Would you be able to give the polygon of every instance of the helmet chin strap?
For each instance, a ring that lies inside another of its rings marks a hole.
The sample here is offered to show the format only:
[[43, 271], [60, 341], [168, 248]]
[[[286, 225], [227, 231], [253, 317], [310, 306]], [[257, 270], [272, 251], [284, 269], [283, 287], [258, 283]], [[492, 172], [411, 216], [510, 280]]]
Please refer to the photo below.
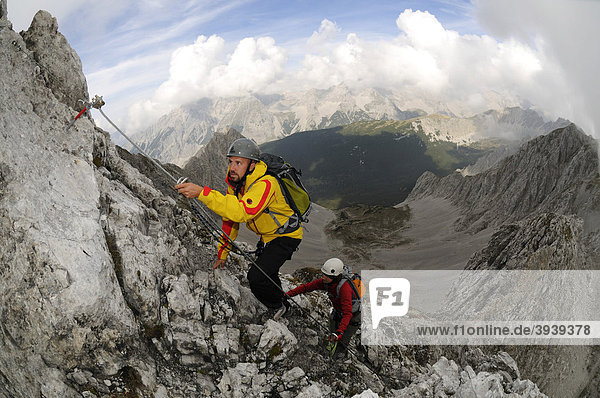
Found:
[[240, 180], [240, 182], [245, 180], [248, 175], [252, 174], [253, 170], [254, 172], [254, 167], [251, 171], [250, 168], [252, 164], [256, 164], [256, 161], [252, 160], [251, 160], [246, 169], [246, 171], [243, 176]]

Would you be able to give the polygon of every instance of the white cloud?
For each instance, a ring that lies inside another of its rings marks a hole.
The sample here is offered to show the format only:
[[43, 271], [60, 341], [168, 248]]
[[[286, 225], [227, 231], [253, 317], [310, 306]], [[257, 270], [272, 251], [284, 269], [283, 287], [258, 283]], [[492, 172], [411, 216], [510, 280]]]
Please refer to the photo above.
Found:
[[322, 20], [322, 21], [318, 31], [314, 31], [310, 38], [307, 41], [307, 45], [310, 51], [315, 51], [317, 52], [322, 50], [324, 46], [334, 41], [337, 35], [341, 30], [336, 23], [331, 21], [327, 19]]
[[[515, 95], [524, 94], [514, 91], [524, 84], [528, 84], [540, 71], [540, 53], [513, 40], [500, 42], [488, 36], [461, 35], [454, 31], [445, 29], [434, 16], [427, 12], [406, 10], [397, 17], [396, 23], [401, 32], [394, 40], [374, 42], [363, 41], [354, 34], [349, 34], [345, 42], [337, 44], [329, 54], [321, 55], [311, 54], [306, 56], [302, 69], [299, 73], [300, 80], [314, 86], [324, 88], [343, 81], [350, 86], [361, 88], [370, 86], [394, 88], [416, 95], [427, 95], [442, 101], [467, 101], [476, 94], [492, 90]], [[474, 113], [486, 109], [473, 109]]]
[[287, 57], [284, 50], [276, 46], [273, 38], [246, 38], [240, 41], [229, 55], [226, 51], [226, 44], [223, 38], [214, 35], [209, 37], [199, 36], [194, 44], [177, 49], [172, 55], [168, 80], [159, 86], [152, 99], [136, 103], [129, 113], [130, 123], [129, 128], [136, 130], [147, 126], [149, 122], [155, 121], [163, 113], [178, 105], [184, 104], [203, 97], [227, 97], [268, 92], [269, 86], [276, 83], [282, 76]]
[[438, 49], [448, 43], [452, 43], [458, 38], [458, 34], [453, 31], [446, 31], [435, 17], [428, 12], [417, 11], [413, 12], [411, 8], [398, 15], [396, 22], [397, 27], [406, 34], [407, 39], [417, 48], [429, 48]]
[[531, 83], [530, 99], [537, 105], [549, 110], [554, 114], [566, 117], [576, 122], [588, 133], [598, 137], [600, 133], [600, 114], [597, 110], [600, 99], [600, 80], [597, 75], [600, 68], [600, 47], [597, 42], [600, 32], [598, 21], [600, 17], [600, 2], [581, 0], [554, 0], [550, 2], [542, 0], [507, 0], [500, 2], [489, 0], [474, 0], [477, 14], [483, 26], [500, 38], [518, 40], [544, 55], [540, 58], [541, 72], [537, 74], [537, 80]]
[[[503, 96], [514, 101], [530, 101], [553, 117], [568, 117], [589, 129], [590, 125], [585, 123], [587, 115], [592, 115], [591, 109], [579, 112], [576, 97], [578, 92], [570, 82], [575, 81], [557, 59], [554, 48], [544, 40], [551, 40], [542, 34], [529, 41], [518, 35], [507, 34], [502, 41], [487, 35], [462, 35], [445, 27], [431, 13], [407, 9], [399, 15], [396, 22], [399, 31], [397, 36], [387, 40], [364, 40], [352, 32], [339, 39], [341, 30], [334, 22], [324, 19], [320, 26], [306, 41], [307, 51], [299, 65], [286, 65], [288, 51], [276, 45], [274, 39], [268, 37], [244, 39], [237, 43], [228, 43], [219, 36], [200, 36], [194, 44], [180, 48], [172, 54], [169, 79], [161, 85], [151, 100], [137, 105], [131, 116], [139, 119], [139, 127], [149, 120], [148, 113], [205, 97], [232, 96], [254, 93], [268, 93], [315, 88], [327, 88], [342, 82], [353, 88], [380, 87], [395, 89], [408, 96], [425, 97], [444, 103], [456, 103], [466, 113], [482, 112], [488, 109], [490, 97], [496, 101]], [[593, 48], [592, 36], [586, 44]], [[561, 44], [570, 42], [564, 39]]]

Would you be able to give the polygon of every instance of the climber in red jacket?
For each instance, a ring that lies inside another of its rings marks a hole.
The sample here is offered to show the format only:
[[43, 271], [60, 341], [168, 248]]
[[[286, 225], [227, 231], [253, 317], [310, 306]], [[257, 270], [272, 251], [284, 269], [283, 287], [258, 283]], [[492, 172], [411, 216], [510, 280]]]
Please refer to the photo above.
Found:
[[351, 338], [359, 328], [361, 319], [360, 306], [360, 297], [357, 297], [348, 280], [343, 277], [344, 265], [340, 259], [336, 258], [331, 258], [324, 263], [321, 269], [323, 277], [299, 286], [294, 289], [287, 292], [288, 297], [316, 290], [326, 290], [333, 305], [333, 309], [330, 315], [329, 322], [329, 328], [331, 333], [329, 336], [330, 341], [339, 341], [335, 357], [342, 358], [347, 355], [347, 349]]

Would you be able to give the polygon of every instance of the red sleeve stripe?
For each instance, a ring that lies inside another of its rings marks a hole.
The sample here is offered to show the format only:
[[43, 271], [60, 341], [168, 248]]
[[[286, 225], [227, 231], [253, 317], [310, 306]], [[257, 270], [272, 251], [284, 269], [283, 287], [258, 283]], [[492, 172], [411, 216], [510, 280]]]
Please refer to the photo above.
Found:
[[229, 176], [229, 172], [228, 170], [228, 174], [226, 178], [226, 182], [230, 188], [235, 189], [235, 187], [231, 182]]
[[223, 232], [224, 232], [228, 235], [230, 234], [233, 226], [234, 222], [230, 220], [226, 220], [228, 221], [223, 221], [222, 228]]
[[211, 191], [211, 188], [207, 187], [209, 186], [204, 186], [203, 188], [202, 195], [204, 196], [208, 196]]
[[258, 182], [263, 182], [266, 184], [266, 188], [260, 200], [258, 205], [252, 208], [248, 207], [244, 201], [240, 199], [240, 201], [243, 205], [245, 209], [245, 212], [250, 215], [256, 215], [259, 211], [264, 205], [268, 199], [270, 195], [271, 191], [271, 183], [270, 181], [265, 179]]
[[[227, 221], [223, 221], [222, 228], [223, 232], [228, 235], [230, 235], [234, 222], [229, 220]], [[220, 258], [224, 250], [229, 246], [229, 242], [224, 239], [222, 239], [222, 243], [220, 248], [218, 252], [218, 257]]]

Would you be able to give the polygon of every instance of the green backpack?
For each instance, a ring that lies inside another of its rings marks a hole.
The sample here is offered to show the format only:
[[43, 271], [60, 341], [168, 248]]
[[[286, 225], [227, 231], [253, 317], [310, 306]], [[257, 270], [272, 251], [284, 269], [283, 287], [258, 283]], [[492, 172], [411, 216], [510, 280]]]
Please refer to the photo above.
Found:
[[299, 228], [304, 223], [308, 222], [308, 216], [312, 207], [309, 194], [300, 179], [301, 171], [297, 169], [285, 161], [282, 157], [266, 153], [261, 153], [260, 158], [267, 166], [267, 174], [276, 178], [287, 203], [294, 213], [283, 225], [277, 220], [274, 214], [279, 214], [269, 209], [265, 209], [265, 213], [270, 214], [279, 228], [276, 232], [279, 234], [285, 234], [293, 232]]

